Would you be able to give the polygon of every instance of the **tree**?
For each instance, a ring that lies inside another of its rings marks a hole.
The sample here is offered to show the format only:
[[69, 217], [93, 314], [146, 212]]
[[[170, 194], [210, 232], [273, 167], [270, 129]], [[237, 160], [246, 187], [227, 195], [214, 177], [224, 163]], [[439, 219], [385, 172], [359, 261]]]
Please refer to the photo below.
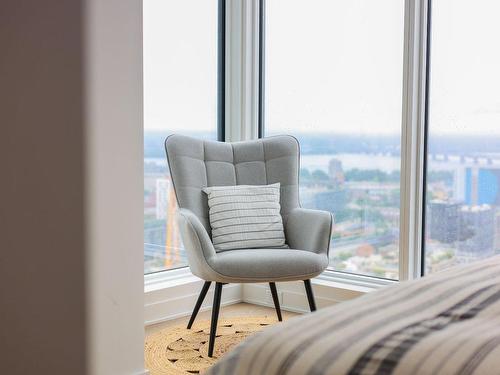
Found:
[[304, 168], [301, 168], [299, 174], [301, 180], [305, 181], [310, 180], [311, 176], [311, 174], [308, 169]]
[[329, 181], [329, 177], [328, 174], [321, 170], [315, 170], [312, 172], [312, 176], [313, 180], [318, 181], [323, 181], [321, 182]]

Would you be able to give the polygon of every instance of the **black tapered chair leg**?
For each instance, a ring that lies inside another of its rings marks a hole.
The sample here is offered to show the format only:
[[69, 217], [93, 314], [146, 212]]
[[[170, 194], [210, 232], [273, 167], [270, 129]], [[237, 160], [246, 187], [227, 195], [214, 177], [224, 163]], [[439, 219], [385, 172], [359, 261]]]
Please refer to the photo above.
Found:
[[311, 312], [317, 311], [316, 310], [316, 305], [312, 288], [311, 284], [310, 279], [306, 279], [308, 280], [304, 280], [304, 283], [307, 296]]
[[270, 282], [269, 284], [273, 300], [277, 315], [279, 321], [281, 322], [282, 320], [282, 316], [279, 302], [277, 290], [276, 285], [274, 282]]
[[214, 345], [216, 336], [218, 317], [220, 308], [222, 289], [223, 283], [217, 282], [215, 286], [212, 314], [209, 341], [208, 356], [211, 357], [213, 356]]
[[193, 311], [190, 319], [187, 326], [187, 329], [191, 329], [192, 326], [198, 313], [201, 306], [205, 298], [211, 284], [211, 282], [210, 281], [206, 281], [203, 286]]

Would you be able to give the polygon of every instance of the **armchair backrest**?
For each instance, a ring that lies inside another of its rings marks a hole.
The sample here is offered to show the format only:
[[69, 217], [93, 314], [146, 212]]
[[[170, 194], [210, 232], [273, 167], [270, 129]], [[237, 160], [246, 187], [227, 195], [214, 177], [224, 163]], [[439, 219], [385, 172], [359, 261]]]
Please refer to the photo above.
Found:
[[281, 186], [280, 200], [281, 206], [281, 213], [285, 222], [290, 211], [299, 206], [298, 189], [299, 157], [299, 144], [293, 136], [277, 136], [249, 141], [231, 143], [202, 140], [180, 135], [170, 135], [165, 142], [166, 152], [171, 176], [179, 207], [188, 209], [197, 215], [209, 234], [211, 234], [208, 211], [207, 196], [201, 189], [208, 186], [257, 185], [265, 185], [280, 182]]

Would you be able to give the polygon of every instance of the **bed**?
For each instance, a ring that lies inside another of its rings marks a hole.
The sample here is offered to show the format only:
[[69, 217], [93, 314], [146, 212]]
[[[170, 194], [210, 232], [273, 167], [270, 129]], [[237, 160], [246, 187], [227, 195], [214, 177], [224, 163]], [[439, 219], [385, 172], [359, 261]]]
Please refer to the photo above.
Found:
[[386, 374], [406, 375], [411, 374], [500, 374], [500, 255], [466, 266], [460, 266], [413, 281], [399, 283], [368, 294], [362, 297], [305, 315], [271, 327], [249, 338], [221, 359], [207, 374], [212, 375], [251, 375]]

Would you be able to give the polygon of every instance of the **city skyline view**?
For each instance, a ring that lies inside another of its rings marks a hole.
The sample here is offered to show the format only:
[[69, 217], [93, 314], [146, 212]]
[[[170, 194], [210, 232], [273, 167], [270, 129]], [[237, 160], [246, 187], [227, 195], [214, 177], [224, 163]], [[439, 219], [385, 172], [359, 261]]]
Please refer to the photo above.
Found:
[[[399, 196], [399, 157], [396, 140], [386, 137], [382, 143], [377, 137], [368, 137], [361, 147], [349, 142], [349, 137], [337, 140], [343, 144], [338, 153], [330, 151], [321, 135], [310, 134], [301, 139], [300, 199], [303, 206], [331, 211], [335, 214], [336, 220], [332, 237], [331, 266], [337, 270], [390, 278], [398, 278]], [[490, 171], [500, 171], [500, 153], [492, 152], [494, 144], [500, 144], [500, 138], [488, 139], [492, 146], [490, 150], [480, 150], [486, 139], [472, 140], [468, 137], [446, 137], [438, 141], [431, 142], [429, 146], [429, 158], [426, 242], [426, 265], [429, 273], [459, 263], [481, 258], [500, 251], [500, 223], [499, 219], [500, 193], [499, 173]], [[173, 216], [176, 208], [173, 189], [168, 175], [166, 161], [163, 155], [163, 141], [168, 132], [146, 132], [145, 173], [145, 272], [152, 272], [164, 269], [186, 266], [187, 262]], [[459, 212], [478, 211], [482, 217], [474, 218], [474, 213], [459, 218]], [[472, 168], [478, 168], [477, 181], [473, 182]], [[453, 214], [444, 214], [448, 206], [452, 207]], [[481, 242], [487, 229], [489, 240]], [[468, 234], [462, 229], [462, 237], [457, 236], [461, 229], [467, 227]], [[445, 204], [441, 212], [435, 207]], [[211, 134], [201, 134], [205, 137], [214, 138]], [[476, 223], [481, 223], [481, 233]], [[457, 154], [456, 150], [462, 150], [461, 155]]]

